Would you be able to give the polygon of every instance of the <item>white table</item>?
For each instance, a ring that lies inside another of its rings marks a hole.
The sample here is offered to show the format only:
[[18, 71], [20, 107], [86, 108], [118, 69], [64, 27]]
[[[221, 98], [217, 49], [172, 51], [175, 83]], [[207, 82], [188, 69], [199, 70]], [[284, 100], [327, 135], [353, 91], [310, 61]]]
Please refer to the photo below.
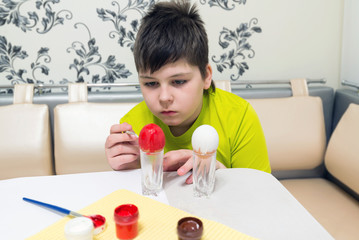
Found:
[[[184, 183], [186, 176], [180, 177], [174, 172], [164, 174], [164, 191], [155, 199], [195, 215], [222, 223], [243, 233], [262, 239], [333, 239], [329, 234], [272, 175], [260, 171], [249, 169], [225, 169], [216, 171], [216, 181], [214, 193], [208, 198], [193, 198], [192, 186]], [[27, 197], [61, 206], [75, 211], [87, 206], [118, 189], [127, 189], [141, 194], [140, 171], [138, 170], [114, 172], [116, 171], [51, 176], [19, 178], [0, 181], [0, 211], [3, 215], [0, 219], [1, 239], [23, 239], [32, 235], [62, 218], [62, 215], [43, 209], [23, 201], [21, 197]]]

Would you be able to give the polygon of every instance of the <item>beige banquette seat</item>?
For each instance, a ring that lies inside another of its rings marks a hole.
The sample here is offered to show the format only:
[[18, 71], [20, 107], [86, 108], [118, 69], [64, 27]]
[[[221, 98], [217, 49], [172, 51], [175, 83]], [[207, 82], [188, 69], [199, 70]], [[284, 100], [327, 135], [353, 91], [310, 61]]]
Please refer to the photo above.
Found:
[[[273, 173], [280, 173], [284, 171], [298, 171], [305, 172], [325, 165], [330, 174], [350, 189], [354, 194], [359, 195], [359, 106], [352, 104], [344, 115], [331, 136], [328, 146], [326, 146], [325, 126], [321, 98], [308, 96], [308, 88], [304, 79], [295, 79], [291, 81], [293, 96], [285, 98], [259, 99], [247, 99], [255, 109], [261, 122], [267, 143], [269, 158]], [[359, 233], [359, 201], [344, 191], [342, 187], [321, 175], [314, 178], [309, 178], [304, 175], [300, 178], [279, 180], [293, 195], [327, 230], [335, 239], [358, 239]]]
[[34, 86], [30, 84], [18, 84], [14, 86], [14, 99], [12, 105], [4, 106], [0, 107], [0, 144], [1, 148], [0, 175], [0, 179], [5, 179], [19, 177], [45, 175], [49, 175], [53, 174], [52, 154], [51, 143], [51, 138], [49, 122], [49, 113], [47, 104], [33, 104], [33, 100]]
[[261, 122], [267, 143], [269, 159], [271, 164], [272, 172], [298, 170], [307, 170], [315, 168], [321, 165], [323, 161], [326, 144], [325, 126], [324, 119], [322, 102], [320, 97], [315, 97], [309, 96], [308, 91], [307, 84], [305, 79], [293, 79], [291, 82], [293, 96], [284, 98], [247, 99], [256, 111]]
[[106, 159], [104, 147], [106, 139], [110, 132], [110, 127], [114, 124], [118, 123], [122, 116], [138, 103], [133, 102], [125, 103], [91, 103], [87, 102], [87, 84], [69, 84], [68, 91], [69, 99], [69, 103], [57, 105], [54, 109], [54, 153], [56, 174], [62, 174], [88, 172], [106, 171], [111, 169]]
[[[337, 240], [344, 240], [359, 239], [359, 204], [358, 200], [359, 192], [359, 105], [354, 104], [350, 104], [333, 132], [329, 141], [325, 156], [325, 165], [330, 174], [337, 180], [331, 181], [321, 178], [295, 179], [281, 180], [282, 183], [299, 201], [327, 230]], [[345, 192], [340, 184], [344, 184], [352, 194]], [[339, 186], [336, 182], [339, 181]], [[357, 200], [353, 196], [358, 198]]]
[[231, 81], [227, 80], [217, 80], [213, 81], [215, 82], [216, 89], [217, 88], [230, 92], [231, 92]]

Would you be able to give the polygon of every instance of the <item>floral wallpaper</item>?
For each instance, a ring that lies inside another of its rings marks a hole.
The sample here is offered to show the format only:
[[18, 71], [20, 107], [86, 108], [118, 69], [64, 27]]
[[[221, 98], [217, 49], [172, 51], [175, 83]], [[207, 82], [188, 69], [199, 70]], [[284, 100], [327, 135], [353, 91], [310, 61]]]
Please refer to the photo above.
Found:
[[[112, 83], [137, 81], [136, 72], [132, 55], [134, 42], [141, 19], [151, 5], [156, 4], [157, 0], [78, 0], [74, 1], [68, 0], [1, 0], [0, 5], [0, 85], [7, 85], [19, 83], [65, 84], [69, 82]], [[256, 56], [254, 48], [251, 44], [251, 39], [262, 33], [262, 29], [259, 18], [253, 16], [247, 21], [236, 21], [236, 25], [226, 26], [226, 21], [221, 21], [222, 28], [219, 32], [209, 34], [209, 39], [217, 39], [217, 44], [220, 50], [210, 51], [210, 62], [216, 72], [226, 74], [232, 81], [237, 81], [249, 71], [252, 59]], [[215, 9], [220, 19], [226, 16], [227, 12], [244, 10], [249, 1], [243, 0], [200, 0], [196, 2], [202, 16], [210, 9]], [[1, 94], [11, 93], [12, 89], [0, 89]], [[45, 92], [60, 91], [49, 87]], [[102, 91], [109, 91], [105, 87]], [[206, 28], [210, 27], [206, 23]]]

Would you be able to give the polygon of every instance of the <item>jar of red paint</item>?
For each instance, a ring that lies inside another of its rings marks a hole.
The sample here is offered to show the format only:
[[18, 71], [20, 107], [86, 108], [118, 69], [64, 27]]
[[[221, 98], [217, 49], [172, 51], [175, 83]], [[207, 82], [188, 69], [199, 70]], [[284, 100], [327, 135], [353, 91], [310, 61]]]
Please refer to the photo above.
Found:
[[117, 238], [123, 240], [128, 239], [132, 239], [136, 237], [138, 233], [138, 224], [139, 212], [137, 206], [136, 206], [132, 204], [124, 204], [117, 207], [114, 212], [114, 218], [116, 225], [116, 232]]

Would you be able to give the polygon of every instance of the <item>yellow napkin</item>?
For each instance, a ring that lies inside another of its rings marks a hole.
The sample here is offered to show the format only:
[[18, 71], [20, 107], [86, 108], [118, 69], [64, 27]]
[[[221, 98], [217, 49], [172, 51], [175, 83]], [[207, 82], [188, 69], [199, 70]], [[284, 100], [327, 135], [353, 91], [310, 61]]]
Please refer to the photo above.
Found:
[[[140, 239], [149, 240], [153, 239], [158, 240], [178, 240], [176, 229], [178, 220], [183, 217], [194, 216], [181, 210], [162, 203], [127, 190], [117, 190], [78, 212], [85, 215], [100, 214], [106, 218], [107, 226], [103, 232], [95, 236], [93, 240], [110, 239], [117, 239], [116, 234], [115, 223], [113, 219], [114, 209], [119, 205], [128, 203], [135, 204], [139, 210], [139, 231], [138, 235], [135, 239]], [[219, 223], [201, 218], [198, 218], [202, 220], [204, 230], [202, 240], [217, 240], [221, 239], [242, 240], [251, 240], [256, 238], [251, 237]], [[29, 238], [29, 240], [65, 240], [64, 227], [67, 221], [71, 219], [69, 216], [64, 218]]]

